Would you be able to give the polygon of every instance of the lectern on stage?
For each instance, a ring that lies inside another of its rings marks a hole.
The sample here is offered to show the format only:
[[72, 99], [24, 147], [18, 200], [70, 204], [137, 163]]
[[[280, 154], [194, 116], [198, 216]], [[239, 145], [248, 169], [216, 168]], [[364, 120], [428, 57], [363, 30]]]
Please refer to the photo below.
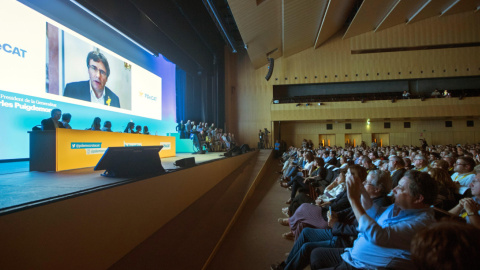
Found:
[[164, 174], [165, 170], [161, 164], [159, 153], [164, 146], [161, 145], [157, 146], [122, 147], [109, 147], [105, 152], [93, 170], [106, 170], [101, 176], [112, 177], [138, 177], [150, 175], [157, 175]]

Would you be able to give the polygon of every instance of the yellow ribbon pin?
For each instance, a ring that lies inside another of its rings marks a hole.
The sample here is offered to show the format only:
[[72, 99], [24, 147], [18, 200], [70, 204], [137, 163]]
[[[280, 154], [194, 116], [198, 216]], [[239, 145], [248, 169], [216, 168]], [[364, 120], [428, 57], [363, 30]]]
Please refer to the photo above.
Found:
[[107, 106], [110, 106], [111, 100], [111, 98], [109, 97], [107, 97], [107, 101], [106, 102]]

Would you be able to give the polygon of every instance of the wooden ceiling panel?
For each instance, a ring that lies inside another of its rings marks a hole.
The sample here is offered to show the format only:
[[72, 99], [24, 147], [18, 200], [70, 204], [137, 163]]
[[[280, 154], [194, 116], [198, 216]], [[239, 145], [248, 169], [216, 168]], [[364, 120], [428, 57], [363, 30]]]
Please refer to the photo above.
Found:
[[368, 32], [375, 30], [380, 23], [392, 8], [399, 0], [364, 0], [358, 11], [346, 32], [343, 38], [347, 38], [359, 35]]
[[480, 5], [480, 1], [478, 0], [462, 0], [458, 2], [449, 9], [442, 14], [442, 16], [446, 15], [450, 15], [454, 14], [459, 13], [470, 11], [476, 11], [477, 7]]
[[315, 44], [315, 48], [317, 48], [332, 36], [344, 27], [344, 25], [349, 15], [353, 8], [355, 1], [353, 0], [330, 0], [322, 22], [316, 38]]
[[419, 12], [406, 23], [411, 23], [419, 21], [428, 18], [436, 16], [440, 16], [443, 11], [453, 4], [457, 0], [430, 0], [430, 2]]
[[[337, 35], [347, 38], [367, 33], [382, 35], [380, 30], [406, 23], [412, 23], [425, 19], [440, 16], [443, 11], [445, 15], [472, 10], [479, 13], [480, 0], [364, 0], [357, 11], [360, 1], [356, 0], [265, 0], [261, 1], [253, 0], [227, 0], [243, 40], [246, 45], [249, 57], [255, 69], [267, 66], [267, 54], [272, 52], [269, 57], [278, 58], [284, 56], [289, 56], [312, 47], [317, 49], [330, 38]], [[345, 33], [344, 32], [346, 21], [353, 16], [354, 17]], [[355, 16], [351, 12], [356, 12]]]
[[259, 68], [267, 64], [266, 54], [271, 51], [278, 49], [275, 55], [282, 55], [282, 0], [268, 0], [261, 3], [257, 6], [257, 0], [228, 0], [229, 5], [243, 40], [248, 48], [247, 50], [249, 57], [255, 68]]
[[316, 35], [319, 28], [327, 6], [328, 0], [283, 0], [283, 56], [289, 56], [312, 47], [315, 41]]
[[405, 23], [421, 8], [430, 0], [420, 0], [416, 1], [406, 0], [400, 0], [396, 5], [380, 24], [375, 31], [379, 31], [401, 24]]

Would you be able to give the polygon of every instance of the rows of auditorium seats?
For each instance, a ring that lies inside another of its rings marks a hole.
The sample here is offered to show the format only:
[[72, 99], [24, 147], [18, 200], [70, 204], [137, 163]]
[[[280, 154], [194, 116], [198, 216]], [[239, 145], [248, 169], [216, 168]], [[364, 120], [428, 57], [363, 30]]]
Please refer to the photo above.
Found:
[[[428, 145], [425, 141], [422, 147], [408, 146], [366, 147], [322, 147], [315, 149], [290, 147], [280, 156], [279, 171], [279, 183], [285, 190], [285, 207], [278, 211], [282, 216], [277, 222], [286, 228], [285, 233], [278, 236], [292, 242], [292, 249], [287, 253], [284, 261], [271, 265], [271, 269], [303, 269], [309, 265], [314, 269], [480, 269], [480, 263], [473, 259], [480, 249], [480, 170], [480, 144], [464, 145]], [[451, 252], [451, 248], [457, 248], [456, 252]]]

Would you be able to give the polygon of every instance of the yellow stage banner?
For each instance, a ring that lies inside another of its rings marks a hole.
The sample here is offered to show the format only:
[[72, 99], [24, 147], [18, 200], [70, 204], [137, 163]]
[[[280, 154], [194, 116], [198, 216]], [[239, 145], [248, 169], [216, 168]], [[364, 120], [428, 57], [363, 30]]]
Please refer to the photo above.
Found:
[[153, 146], [164, 145], [163, 149], [159, 153], [161, 158], [168, 157], [172, 157], [176, 156], [175, 145], [175, 137], [138, 134], [134, 134], [110, 132], [83, 130], [56, 129], [56, 171], [75, 169], [79, 168], [92, 167], [96, 165], [108, 147], [121, 147], [144, 146]]

